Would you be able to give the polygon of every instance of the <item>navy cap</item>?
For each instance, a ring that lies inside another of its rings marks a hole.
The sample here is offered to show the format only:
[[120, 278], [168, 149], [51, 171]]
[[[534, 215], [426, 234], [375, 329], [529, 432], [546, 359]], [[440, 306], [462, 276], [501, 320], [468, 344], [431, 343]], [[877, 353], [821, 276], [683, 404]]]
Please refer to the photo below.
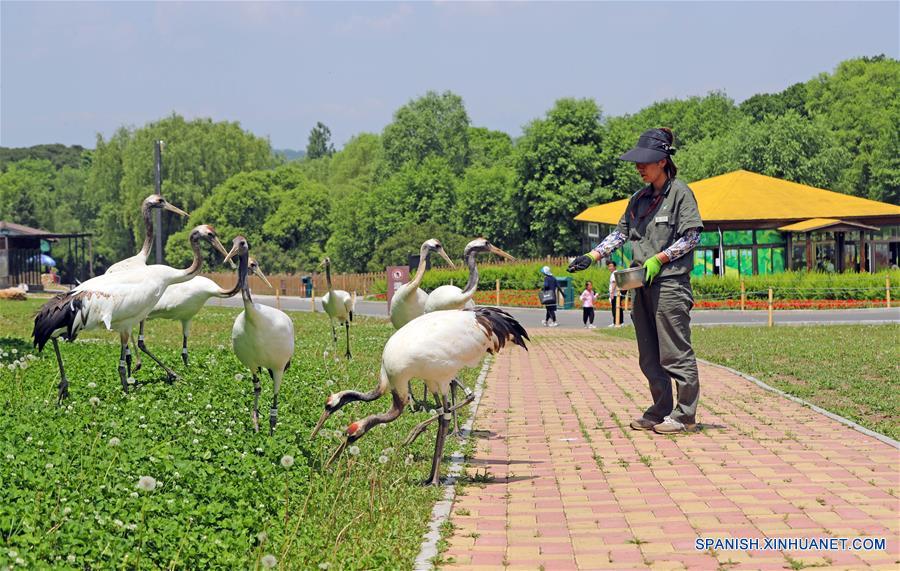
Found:
[[638, 163], [650, 163], [658, 161], [675, 154], [676, 150], [671, 143], [673, 143], [671, 135], [661, 129], [650, 129], [641, 135], [636, 146], [619, 157], [620, 160]]

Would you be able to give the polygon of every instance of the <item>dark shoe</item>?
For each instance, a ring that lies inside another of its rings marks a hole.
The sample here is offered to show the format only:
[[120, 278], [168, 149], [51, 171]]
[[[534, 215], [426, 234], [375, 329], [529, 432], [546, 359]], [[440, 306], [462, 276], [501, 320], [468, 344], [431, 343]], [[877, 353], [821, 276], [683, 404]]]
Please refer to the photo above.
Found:
[[643, 417], [641, 417], [634, 420], [630, 423], [630, 427], [635, 430], [653, 430], [658, 423]]

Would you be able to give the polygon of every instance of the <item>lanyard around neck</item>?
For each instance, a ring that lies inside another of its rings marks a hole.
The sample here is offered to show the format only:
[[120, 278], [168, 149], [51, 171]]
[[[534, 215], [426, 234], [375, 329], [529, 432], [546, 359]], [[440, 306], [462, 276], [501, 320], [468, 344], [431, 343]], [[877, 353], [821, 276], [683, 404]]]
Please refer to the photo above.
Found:
[[636, 217], [640, 221], [657, 208], [663, 198], [669, 190], [673, 180], [669, 178], [663, 190], [655, 197], [653, 199], [648, 207], [643, 214], [638, 215], [638, 207], [640, 201], [648, 190], [652, 190], [652, 185], [642, 191], [635, 201], [631, 211], [631, 218], [633, 223]]

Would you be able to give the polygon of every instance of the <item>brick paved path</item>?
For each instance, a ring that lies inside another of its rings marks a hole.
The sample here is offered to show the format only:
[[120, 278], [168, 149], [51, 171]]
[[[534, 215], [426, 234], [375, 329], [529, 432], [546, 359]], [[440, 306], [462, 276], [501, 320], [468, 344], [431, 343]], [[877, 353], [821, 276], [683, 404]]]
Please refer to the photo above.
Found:
[[[628, 423], [648, 406], [649, 391], [638, 367], [635, 344], [594, 334], [553, 331], [536, 335], [529, 352], [517, 349], [502, 352], [490, 370], [475, 426], [478, 445], [468, 473], [475, 476], [455, 502], [451, 518], [455, 528], [441, 569], [631, 569], [787, 569], [813, 565], [844, 569], [879, 568], [900, 570], [900, 451], [716, 367], [701, 365], [701, 404], [698, 419], [706, 428], [699, 434], [668, 437], [628, 429]], [[696, 537], [886, 537], [887, 551], [696, 551]]]

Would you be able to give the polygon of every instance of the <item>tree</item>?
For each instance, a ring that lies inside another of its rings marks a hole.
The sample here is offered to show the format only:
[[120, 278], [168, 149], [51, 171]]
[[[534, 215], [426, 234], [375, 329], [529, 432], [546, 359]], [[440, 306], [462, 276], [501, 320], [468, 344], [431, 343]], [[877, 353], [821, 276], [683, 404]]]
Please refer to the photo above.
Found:
[[54, 191], [55, 187], [56, 172], [50, 161], [45, 159], [25, 159], [7, 165], [6, 171], [0, 174], [0, 218], [27, 225], [50, 229], [54, 227], [54, 217], [57, 198]]
[[778, 93], [772, 94], [757, 94], [740, 103], [739, 110], [756, 121], [760, 121], [769, 115], [780, 116], [791, 110], [804, 117], [808, 117], [806, 106], [807, 86], [803, 83], [797, 83]]
[[334, 154], [335, 150], [331, 141], [331, 132], [329, 128], [321, 122], [317, 122], [316, 126], [310, 132], [306, 149], [306, 158], [311, 159], [315, 159], [323, 157], [329, 157]]
[[454, 229], [459, 234], [472, 237], [483, 236], [499, 247], [518, 253], [524, 229], [519, 227], [514, 205], [517, 199], [516, 173], [511, 167], [498, 165], [491, 167], [473, 166], [468, 169], [456, 188], [456, 202], [454, 220]]
[[490, 167], [502, 163], [510, 163], [513, 145], [511, 137], [506, 133], [479, 127], [470, 127], [468, 136], [469, 142], [469, 166], [477, 166]]
[[427, 157], [436, 156], [444, 158], [455, 175], [461, 175], [467, 165], [469, 152], [468, 141], [469, 120], [462, 98], [448, 91], [441, 94], [431, 91], [425, 95], [408, 103], [395, 112], [393, 122], [385, 127], [382, 138], [385, 160], [390, 171], [388, 176], [409, 162], [415, 166], [421, 164]]
[[519, 252], [533, 255], [576, 253], [580, 243], [579, 225], [573, 219], [574, 214], [591, 204], [595, 204], [608, 196], [600, 187], [601, 162], [600, 158], [603, 139], [599, 108], [592, 99], [560, 99], [543, 119], [536, 120], [527, 125], [523, 136], [516, 148], [515, 167], [521, 189], [515, 204], [519, 227], [528, 229]]
[[[451, 258], [456, 254], [456, 259], [460, 259], [465, 246], [469, 240], [466, 236], [456, 233], [449, 227], [444, 225], [427, 222], [423, 224], [412, 224], [403, 228], [380, 244], [375, 250], [369, 263], [369, 271], [382, 271], [389, 265], [406, 265], [410, 255], [419, 254], [421, 245], [425, 241], [432, 238], [438, 238]], [[445, 265], [444, 261], [438, 256], [432, 256], [431, 263], [437, 265]]]

